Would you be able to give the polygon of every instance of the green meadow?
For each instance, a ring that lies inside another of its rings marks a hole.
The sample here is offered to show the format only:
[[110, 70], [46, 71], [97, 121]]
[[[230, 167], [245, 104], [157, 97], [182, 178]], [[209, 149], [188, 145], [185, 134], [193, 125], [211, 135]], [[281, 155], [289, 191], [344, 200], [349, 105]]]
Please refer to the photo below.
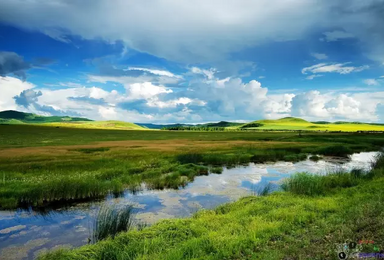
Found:
[[39, 207], [62, 202], [99, 198], [111, 193], [118, 194], [126, 189], [137, 190], [144, 182], [149, 188], [158, 189], [182, 187], [199, 175], [209, 174], [209, 172], [221, 172], [222, 166], [232, 166], [254, 162], [258, 163], [278, 161], [301, 161], [311, 154], [346, 157], [354, 152], [379, 150], [384, 144], [383, 134], [343, 133], [308, 133], [302, 134], [288, 132], [194, 132], [105, 130], [95, 129], [60, 128], [30, 125], [0, 125], [0, 208], [9, 208], [33, 206]]

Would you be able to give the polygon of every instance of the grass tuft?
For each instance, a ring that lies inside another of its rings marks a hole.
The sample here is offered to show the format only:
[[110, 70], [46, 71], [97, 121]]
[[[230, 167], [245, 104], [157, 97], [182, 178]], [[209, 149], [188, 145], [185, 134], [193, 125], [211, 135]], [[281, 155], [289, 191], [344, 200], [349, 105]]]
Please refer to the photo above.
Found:
[[322, 157], [317, 155], [313, 155], [309, 157], [309, 159], [316, 162], [322, 159]]
[[121, 232], [128, 231], [133, 228], [133, 207], [130, 205], [126, 205], [122, 207], [118, 207], [115, 205], [103, 205], [99, 210], [96, 218], [95, 219], [93, 229], [92, 242], [95, 243], [106, 238], [110, 237], [114, 238], [117, 234]]
[[271, 193], [273, 187], [271, 183], [269, 183], [263, 187], [259, 187], [255, 192], [256, 195], [259, 196], [266, 196]]

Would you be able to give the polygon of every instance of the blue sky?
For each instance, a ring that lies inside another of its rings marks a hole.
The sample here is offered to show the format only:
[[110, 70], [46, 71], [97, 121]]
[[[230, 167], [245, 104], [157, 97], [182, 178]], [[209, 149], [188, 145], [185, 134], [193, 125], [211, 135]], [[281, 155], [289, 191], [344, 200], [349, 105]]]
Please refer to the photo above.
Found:
[[210, 1], [196, 0], [193, 5], [188, 1], [173, 0], [129, 1], [86, 0], [82, 1], [54, 0], [0, 0], [0, 110], [12, 109], [46, 115], [65, 115], [82, 116], [97, 120], [120, 120], [136, 122], [170, 123], [175, 122], [244, 121], [295, 116], [311, 120], [384, 122], [384, 4], [382, 0], [352, 1], [320, 1], [310, 0]]

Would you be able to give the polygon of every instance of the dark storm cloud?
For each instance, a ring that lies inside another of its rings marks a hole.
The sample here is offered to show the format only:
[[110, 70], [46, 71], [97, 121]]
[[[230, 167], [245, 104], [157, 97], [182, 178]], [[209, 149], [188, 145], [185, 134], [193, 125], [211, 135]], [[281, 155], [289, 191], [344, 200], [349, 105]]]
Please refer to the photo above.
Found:
[[26, 75], [25, 71], [31, 68], [31, 64], [25, 61], [24, 61], [23, 57], [22, 57], [17, 54], [13, 52], [0, 52], [0, 76], [5, 76], [9, 74], [13, 74], [23, 79], [24, 80], [26, 79]]

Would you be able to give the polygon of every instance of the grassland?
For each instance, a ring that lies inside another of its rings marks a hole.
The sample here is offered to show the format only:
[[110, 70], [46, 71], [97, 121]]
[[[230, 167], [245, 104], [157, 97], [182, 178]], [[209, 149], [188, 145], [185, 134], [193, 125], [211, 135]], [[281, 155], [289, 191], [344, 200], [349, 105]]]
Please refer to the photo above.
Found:
[[244, 198], [236, 202], [221, 206], [214, 210], [200, 211], [191, 218], [186, 219], [166, 220], [147, 228], [126, 232], [97, 243], [72, 250], [59, 250], [40, 256], [39, 260], [82, 259], [157, 259], [165, 260], [188, 259], [300, 259], [337, 259], [336, 244], [365, 240], [374, 241], [374, 245], [370, 244], [363, 245], [359, 252], [378, 253], [384, 247], [384, 198], [384, 161], [382, 156], [369, 173], [355, 171], [351, 173], [339, 173], [326, 176], [317, 176], [309, 174], [298, 174], [287, 180], [284, 186], [285, 191], [277, 192], [264, 196], [253, 196]]
[[64, 128], [24, 125], [1, 125], [0, 130], [0, 208], [14, 208], [20, 206], [43, 206], [48, 204], [78, 200], [98, 198], [110, 193], [118, 194], [125, 189], [137, 190], [143, 181], [150, 188], [177, 188], [193, 180], [195, 176], [221, 171], [222, 165], [235, 165], [253, 162], [261, 162], [282, 160], [287, 161], [300, 161], [310, 154], [346, 156], [354, 152], [377, 150], [384, 146], [384, 135], [375, 134], [339, 133], [306, 133], [300, 135], [296, 133], [220, 132], [185, 132], [108, 130]]
[[369, 131], [384, 131], [384, 125], [379, 125], [363, 123], [355, 122], [338, 122], [334, 123], [324, 122], [309, 122], [305, 120], [298, 118], [288, 117], [284, 118], [275, 120], [260, 120], [248, 123], [241, 126], [233, 127], [229, 128], [234, 130], [237, 129], [260, 130], [273, 130], [277, 131], [288, 130], [292, 130], [299, 131], [297, 130], [308, 131], [339, 131], [346, 132]]
[[62, 122], [44, 123], [40, 125], [51, 127], [60, 127], [71, 128], [92, 129], [106, 129], [127, 130], [146, 130], [146, 128], [140, 126], [133, 123], [128, 122], [118, 121], [108, 120], [110, 121], [84, 121]]
[[135, 124], [127, 122], [109, 120], [111, 121], [95, 121], [85, 118], [74, 117], [64, 116], [42, 116], [30, 113], [26, 113], [17, 111], [10, 110], [8, 111], [0, 111], [0, 125], [17, 125], [21, 124], [34, 125], [46, 126], [59, 128], [60, 127], [70, 128], [93, 129], [108, 129], [131, 130], [143, 130], [148, 129]]

